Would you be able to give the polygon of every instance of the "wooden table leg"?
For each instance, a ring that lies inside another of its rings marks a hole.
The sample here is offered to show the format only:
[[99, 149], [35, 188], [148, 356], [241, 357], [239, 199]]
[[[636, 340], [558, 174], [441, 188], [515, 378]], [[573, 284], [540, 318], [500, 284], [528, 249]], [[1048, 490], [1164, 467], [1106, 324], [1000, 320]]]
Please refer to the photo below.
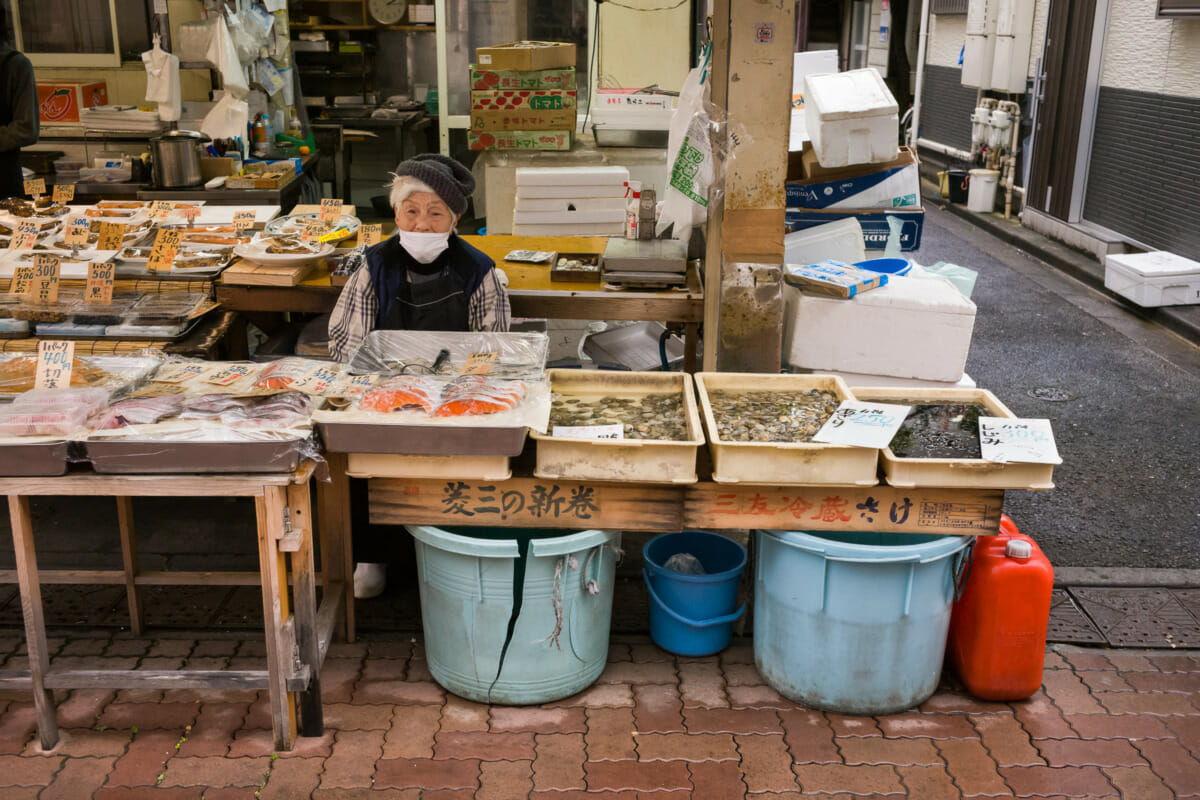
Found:
[[684, 371], [690, 374], [696, 371], [697, 358], [696, 354], [699, 341], [699, 324], [694, 322], [685, 322], [684, 351]]
[[28, 497], [9, 495], [8, 499], [18, 581], [25, 627], [33, 696], [41, 746], [46, 751], [57, 745], [59, 737], [52, 692], [44, 687], [44, 677], [49, 668], [49, 661], [42, 602]]
[[347, 455], [338, 453], [326, 453], [330, 480], [317, 482], [318, 498], [318, 509], [320, 516], [320, 550], [326, 586], [340, 582], [344, 590], [345, 621], [343, 634], [347, 642], [354, 642], [356, 637], [355, 602], [353, 592], [353, 562], [349, 498], [349, 480], [346, 474]]
[[118, 496], [116, 499], [126, 592], [132, 633], [136, 636], [142, 636], [144, 621], [139, 590], [135, 582], [139, 567], [132, 507], [132, 498], [127, 496]]
[[300, 693], [300, 733], [304, 736], [320, 736], [324, 733], [320, 678], [321, 650], [318, 638], [315, 569], [313, 549], [313, 529], [311, 517], [311, 501], [309, 483], [290, 485], [287, 489], [288, 508], [293, 532], [300, 531], [299, 548], [291, 554], [292, 584], [296, 638], [301, 662], [310, 668], [308, 689]]
[[283, 487], [269, 486], [264, 488], [264, 495], [255, 498], [264, 614], [264, 627], [268, 667], [269, 694], [275, 749], [281, 751], [291, 750], [296, 734], [296, 717], [292, 698], [286, 687], [286, 677], [291, 657], [291, 650], [283, 629], [288, 613], [285, 555], [277, 546], [283, 534], [283, 517], [285, 506], [285, 491]]

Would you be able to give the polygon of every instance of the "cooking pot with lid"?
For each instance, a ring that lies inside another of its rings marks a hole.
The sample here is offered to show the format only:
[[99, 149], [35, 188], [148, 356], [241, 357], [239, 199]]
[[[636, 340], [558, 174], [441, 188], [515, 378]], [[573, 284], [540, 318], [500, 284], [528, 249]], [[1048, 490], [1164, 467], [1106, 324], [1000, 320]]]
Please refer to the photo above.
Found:
[[179, 188], [199, 185], [204, 181], [200, 169], [201, 147], [212, 139], [203, 132], [180, 130], [165, 133], [150, 140], [153, 157], [153, 177], [155, 185], [162, 188]]

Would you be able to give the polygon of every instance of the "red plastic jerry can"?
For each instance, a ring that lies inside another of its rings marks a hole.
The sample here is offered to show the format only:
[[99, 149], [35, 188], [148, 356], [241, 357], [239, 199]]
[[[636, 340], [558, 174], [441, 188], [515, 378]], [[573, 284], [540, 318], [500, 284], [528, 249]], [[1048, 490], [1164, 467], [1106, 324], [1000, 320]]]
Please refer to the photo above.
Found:
[[971, 694], [983, 700], [1006, 701], [1028, 698], [1041, 687], [1045, 646], [1053, 584], [1053, 567], [1031, 537], [1021, 534], [1006, 515], [1002, 515], [1000, 534], [977, 537], [969, 573], [961, 596], [954, 606], [950, 625], [947, 652], [954, 668]]

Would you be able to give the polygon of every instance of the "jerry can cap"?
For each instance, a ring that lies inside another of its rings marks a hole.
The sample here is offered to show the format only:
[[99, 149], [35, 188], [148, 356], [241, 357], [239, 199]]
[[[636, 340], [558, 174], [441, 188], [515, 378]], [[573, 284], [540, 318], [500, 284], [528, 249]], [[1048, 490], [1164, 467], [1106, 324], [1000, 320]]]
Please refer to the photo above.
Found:
[[1018, 559], [1027, 559], [1031, 557], [1032, 553], [1032, 545], [1027, 541], [1016, 539], [1006, 542], [1005, 556]]

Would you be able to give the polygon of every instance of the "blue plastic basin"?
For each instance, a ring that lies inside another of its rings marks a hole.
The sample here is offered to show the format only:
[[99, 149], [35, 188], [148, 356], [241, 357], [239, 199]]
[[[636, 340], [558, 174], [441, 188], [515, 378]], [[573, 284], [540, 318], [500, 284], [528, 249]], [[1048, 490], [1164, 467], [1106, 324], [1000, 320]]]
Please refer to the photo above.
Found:
[[[672, 653], [688, 656], [710, 655], [726, 648], [732, 637], [732, 625], [746, 609], [737, 605], [739, 584], [747, 559], [746, 550], [741, 544], [723, 535], [698, 530], [655, 536], [643, 547], [644, 577], [650, 597], [650, 621], [652, 638], [659, 647]], [[698, 575], [680, 573], [663, 566], [677, 553], [690, 553], [699, 560], [706, 574]]]
[[908, 259], [902, 258], [875, 258], [854, 263], [853, 266], [879, 273], [901, 276], [907, 274], [911, 271], [912, 265]]

